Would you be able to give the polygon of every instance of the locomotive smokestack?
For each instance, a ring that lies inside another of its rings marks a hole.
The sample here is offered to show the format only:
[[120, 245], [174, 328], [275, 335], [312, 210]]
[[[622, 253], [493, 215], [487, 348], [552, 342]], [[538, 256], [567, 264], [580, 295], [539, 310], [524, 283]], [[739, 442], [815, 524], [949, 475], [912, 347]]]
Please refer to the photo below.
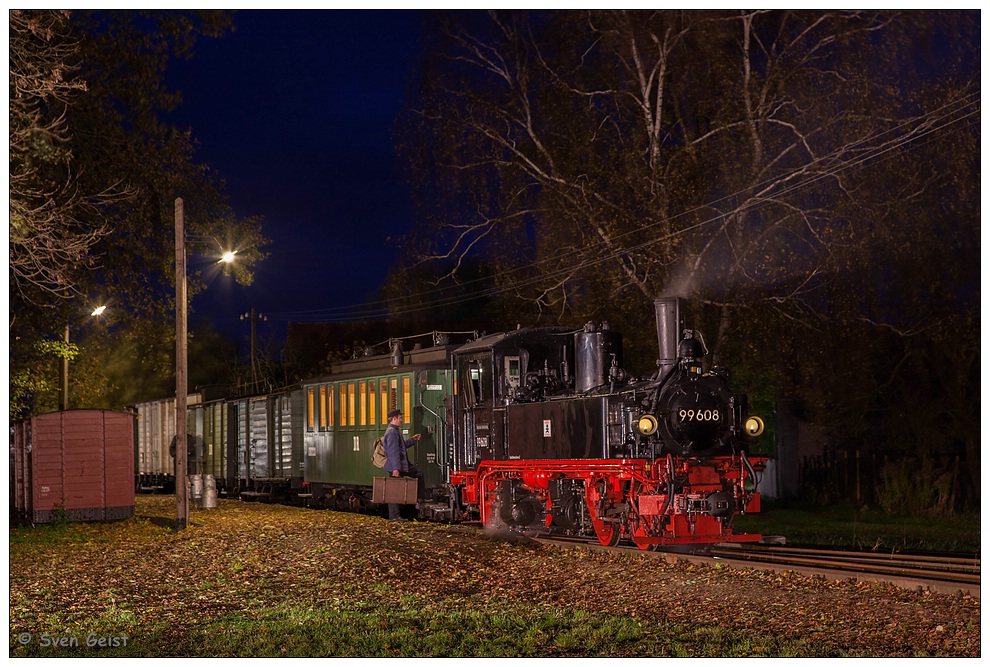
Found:
[[677, 362], [678, 347], [681, 334], [685, 327], [683, 317], [683, 299], [679, 297], [664, 297], [655, 300], [655, 304], [659, 349], [660, 378], [664, 376]]

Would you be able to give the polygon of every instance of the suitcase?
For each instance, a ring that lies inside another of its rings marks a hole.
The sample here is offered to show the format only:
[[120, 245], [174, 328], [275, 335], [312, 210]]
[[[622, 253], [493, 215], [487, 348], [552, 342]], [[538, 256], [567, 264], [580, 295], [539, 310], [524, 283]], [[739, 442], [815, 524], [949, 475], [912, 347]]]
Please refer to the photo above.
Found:
[[402, 504], [413, 504], [417, 503], [418, 479], [414, 477], [374, 477], [373, 482], [373, 488], [372, 501], [377, 504], [387, 503]]

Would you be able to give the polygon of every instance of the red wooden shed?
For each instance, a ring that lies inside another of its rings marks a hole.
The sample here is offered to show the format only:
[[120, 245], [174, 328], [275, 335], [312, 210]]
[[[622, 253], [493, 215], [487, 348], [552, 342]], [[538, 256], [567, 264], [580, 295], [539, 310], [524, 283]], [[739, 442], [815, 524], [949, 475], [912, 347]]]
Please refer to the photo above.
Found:
[[85, 521], [121, 520], [133, 516], [135, 503], [134, 480], [135, 463], [134, 432], [135, 426], [134, 415], [130, 413], [93, 409], [64, 411], [36, 416], [13, 424], [11, 428], [11, 505], [15, 519], [38, 523], [49, 523], [60, 520]]

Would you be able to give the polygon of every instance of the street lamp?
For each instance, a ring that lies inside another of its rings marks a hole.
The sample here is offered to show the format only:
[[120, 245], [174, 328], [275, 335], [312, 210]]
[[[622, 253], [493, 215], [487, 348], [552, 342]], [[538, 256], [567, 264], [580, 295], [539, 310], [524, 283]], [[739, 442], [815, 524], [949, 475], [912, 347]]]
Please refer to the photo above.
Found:
[[[70, 330], [70, 325], [67, 321], [64, 331], [64, 343], [66, 348], [63, 355], [62, 374], [61, 410], [68, 410], [69, 403], [68, 398], [69, 374], [69, 358]], [[89, 316], [98, 317], [106, 310], [106, 306], [103, 305], [96, 308]]]

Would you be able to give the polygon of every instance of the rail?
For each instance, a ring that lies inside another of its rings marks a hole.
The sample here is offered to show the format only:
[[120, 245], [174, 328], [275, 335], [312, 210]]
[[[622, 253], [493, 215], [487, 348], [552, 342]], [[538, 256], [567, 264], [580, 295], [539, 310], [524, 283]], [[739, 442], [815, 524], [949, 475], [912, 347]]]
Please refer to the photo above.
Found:
[[719, 544], [715, 546], [709, 555], [715, 558], [789, 566], [817, 568], [850, 573], [881, 575], [925, 581], [939, 581], [962, 586], [980, 586], [980, 559], [974, 556], [968, 557], [950, 555], [865, 552], [806, 548], [753, 545]]
[[678, 550], [643, 551], [623, 543], [614, 547], [604, 547], [595, 540], [580, 538], [561, 538], [539, 535], [537, 541], [563, 547], [582, 547], [601, 551], [637, 552], [647, 556], [704, 564], [723, 563], [732, 567], [790, 571], [807, 576], [837, 580], [842, 579], [882, 582], [910, 590], [926, 590], [947, 595], [966, 594], [980, 599], [980, 560], [978, 556], [963, 556], [947, 554], [912, 554], [846, 551], [764, 545], [749, 543], [724, 543], [715, 545], [703, 551], [689, 552]]

